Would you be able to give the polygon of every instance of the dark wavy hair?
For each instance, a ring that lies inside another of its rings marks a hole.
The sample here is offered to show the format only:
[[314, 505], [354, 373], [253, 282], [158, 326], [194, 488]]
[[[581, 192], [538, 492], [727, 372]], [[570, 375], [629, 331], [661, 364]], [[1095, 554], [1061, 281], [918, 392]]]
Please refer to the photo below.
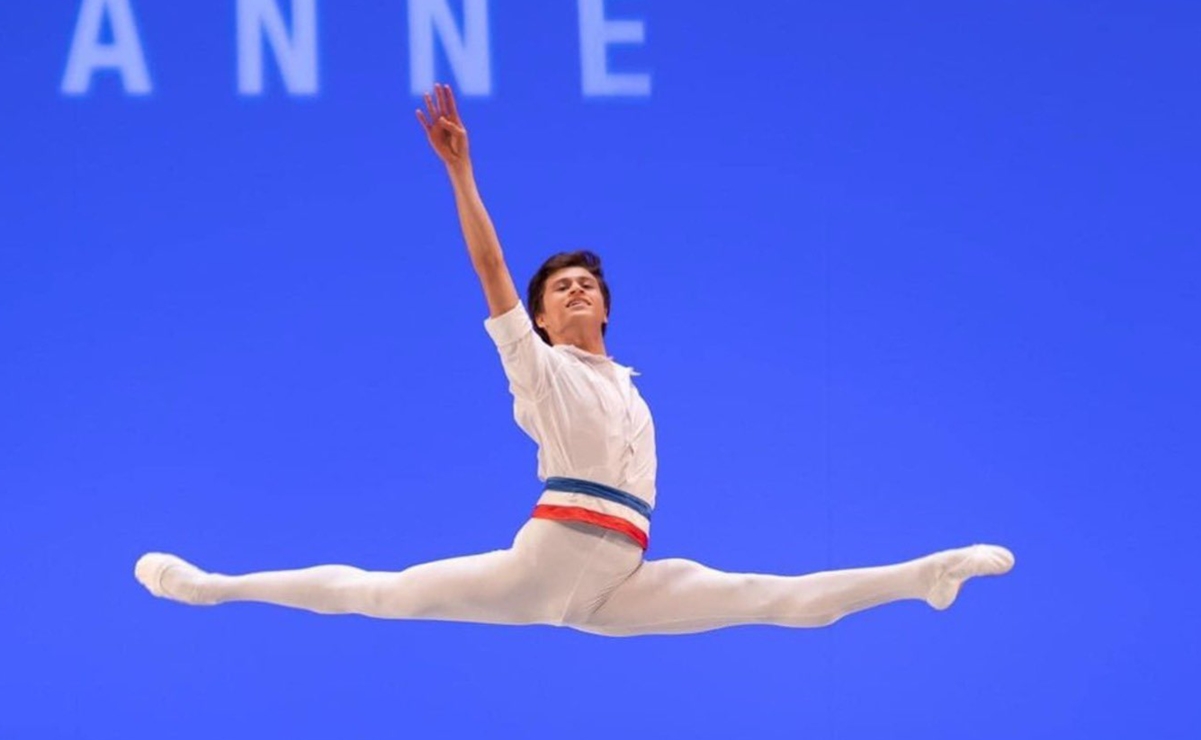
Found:
[[[580, 266], [585, 268], [596, 278], [604, 300], [606, 317], [608, 317], [611, 307], [610, 291], [604, 276], [601, 260], [599, 256], [588, 250], [578, 250], [570, 252], [563, 252], [553, 255], [545, 261], [530, 280], [527, 293], [527, 310], [534, 325], [535, 330], [545, 343], [551, 344], [550, 338], [545, 330], [537, 326], [535, 317], [544, 310], [543, 296], [546, 282], [553, 273], [565, 268]], [[602, 325], [602, 336], [606, 335], [608, 322]]]

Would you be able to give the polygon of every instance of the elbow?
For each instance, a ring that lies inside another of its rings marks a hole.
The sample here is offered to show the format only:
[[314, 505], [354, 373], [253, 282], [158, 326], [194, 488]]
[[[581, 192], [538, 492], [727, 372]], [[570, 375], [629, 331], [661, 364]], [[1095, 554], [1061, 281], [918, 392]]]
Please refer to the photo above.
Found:
[[472, 263], [478, 275], [483, 279], [492, 278], [507, 269], [501, 252], [498, 247], [494, 248], [482, 249], [472, 253]]

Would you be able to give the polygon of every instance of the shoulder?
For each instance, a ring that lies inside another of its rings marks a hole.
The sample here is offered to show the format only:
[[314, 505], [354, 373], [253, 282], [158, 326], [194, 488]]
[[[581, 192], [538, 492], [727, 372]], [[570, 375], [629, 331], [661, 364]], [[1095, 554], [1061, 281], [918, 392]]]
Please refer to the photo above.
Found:
[[533, 325], [523, 303], [519, 300], [512, 308], [496, 316], [490, 316], [484, 320], [484, 328], [497, 346], [502, 347], [530, 336], [541, 343], [541, 339], [534, 332]]

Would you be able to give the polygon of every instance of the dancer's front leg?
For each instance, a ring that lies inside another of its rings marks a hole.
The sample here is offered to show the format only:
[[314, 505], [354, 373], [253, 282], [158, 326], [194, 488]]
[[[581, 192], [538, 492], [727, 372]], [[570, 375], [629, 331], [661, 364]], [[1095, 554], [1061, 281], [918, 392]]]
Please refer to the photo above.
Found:
[[1013, 566], [1013, 555], [1001, 547], [981, 545], [942, 552], [900, 564], [813, 573], [797, 576], [721, 572], [687, 559], [669, 559], [644, 562], [585, 623], [573, 626], [583, 631], [613, 636], [701, 632], [734, 625], [765, 624], [793, 627], [819, 627], [829, 625], [849, 614], [891, 602], [913, 599], [924, 600], [937, 609], [946, 609], [954, 599], [962, 583], [970, 576], [1005, 573]]
[[507, 549], [419, 564], [398, 572], [372, 572], [345, 565], [323, 565], [303, 569], [254, 573], [237, 576], [207, 573], [174, 556], [156, 553], [144, 556], [135, 567], [135, 575], [153, 594], [192, 604], [214, 604], [237, 601], [263, 602], [326, 614], [357, 614], [380, 618], [461, 621], [497, 624], [524, 624], [545, 623], [556, 617], [548, 579], [540, 578], [529, 557], [517, 550]]

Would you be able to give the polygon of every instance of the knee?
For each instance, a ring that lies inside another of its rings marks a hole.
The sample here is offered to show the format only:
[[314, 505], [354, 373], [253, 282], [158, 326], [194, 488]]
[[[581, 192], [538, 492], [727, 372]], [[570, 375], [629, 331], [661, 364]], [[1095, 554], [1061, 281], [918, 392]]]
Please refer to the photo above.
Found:
[[596, 636], [613, 638], [628, 637], [638, 633], [627, 628], [623, 628], [616, 626], [591, 623], [587, 621], [571, 620], [565, 620], [560, 622], [557, 626], [567, 627], [576, 631]]
[[820, 628], [830, 626], [841, 620], [846, 615], [843, 613], [828, 613], [817, 615], [810, 620], [808, 626]]
[[341, 578], [326, 586], [326, 597], [315, 611], [327, 615], [357, 614], [374, 615], [384, 610], [386, 602], [386, 590], [367, 576], [369, 575], [360, 571], [349, 576]]

